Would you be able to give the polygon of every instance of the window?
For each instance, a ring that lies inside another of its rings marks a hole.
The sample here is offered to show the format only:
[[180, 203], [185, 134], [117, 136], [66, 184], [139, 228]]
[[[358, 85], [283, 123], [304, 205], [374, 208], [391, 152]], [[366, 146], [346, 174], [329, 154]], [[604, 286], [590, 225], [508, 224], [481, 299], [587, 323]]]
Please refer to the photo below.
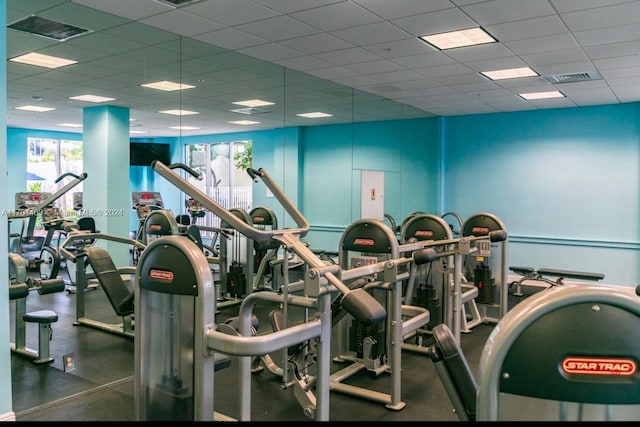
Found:
[[[189, 177], [190, 182], [210, 197], [217, 203], [227, 209], [236, 208], [244, 209], [247, 213], [252, 209], [252, 181], [245, 169], [251, 166], [252, 145], [251, 141], [234, 141], [236, 142], [209, 144], [196, 144], [187, 146], [187, 165], [203, 175], [203, 179], [199, 180]], [[220, 219], [211, 213], [206, 213], [202, 225], [213, 227], [220, 227]]]
[[[70, 178], [66, 178], [56, 184], [55, 180], [62, 175], [70, 172], [80, 176], [83, 172], [83, 141], [36, 138], [28, 138], [26, 191], [33, 191], [54, 193], [68, 183]], [[75, 198], [81, 197], [83, 183], [80, 183], [56, 202], [56, 206], [60, 208], [64, 215], [69, 216], [73, 214], [74, 206], [74, 193], [78, 193]]]

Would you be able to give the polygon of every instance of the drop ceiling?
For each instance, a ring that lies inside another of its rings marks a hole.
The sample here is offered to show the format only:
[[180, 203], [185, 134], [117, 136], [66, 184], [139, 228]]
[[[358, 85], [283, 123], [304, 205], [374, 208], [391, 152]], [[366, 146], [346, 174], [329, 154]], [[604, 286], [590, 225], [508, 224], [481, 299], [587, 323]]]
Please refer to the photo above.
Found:
[[[422, 117], [464, 115], [636, 102], [640, 100], [640, 1], [598, 0], [190, 0], [176, 6], [177, 0], [7, 0], [7, 26], [33, 15], [90, 31], [61, 42], [7, 27], [7, 59], [32, 51], [79, 61], [54, 70], [7, 61], [7, 127], [78, 132], [58, 125], [62, 123], [82, 123], [83, 108], [99, 105], [129, 107], [133, 130], [147, 132], [137, 137], [184, 136], [269, 129], [273, 128]], [[497, 43], [439, 51], [417, 38], [422, 35], [469, 28], [480, 26], [497, 39]], [[529, 66], [540, 76], [492, 81], [479, 72]], [[138, 85], [159, 80], [179, 81], [197, 87], [179, 92], [161, 92]], [[566, 97], [546, 100], [524, 101], [517, 93], [560, 90]], [[276, 103], [253, 111], [231, 112], [242, 108], [232, 102], [258, 98]], [[116, 98], [102, 105], [68, 99], [85, 93]], [[25, 104], [53, 107], [53, 111], [38, 114], [14, 109]], [[196, 115], [178, 117], [157, 113], [171, 108], [198, 111]], [[332, 117], [313, 120], [295, 115], [315, 111], [330, 113]], [[227, 123], [236, 120], [253, 120], [261, 123], [244, 127]], [[189, 131], [168, 128], [172, 126], [193, 126], [201, 129]]]

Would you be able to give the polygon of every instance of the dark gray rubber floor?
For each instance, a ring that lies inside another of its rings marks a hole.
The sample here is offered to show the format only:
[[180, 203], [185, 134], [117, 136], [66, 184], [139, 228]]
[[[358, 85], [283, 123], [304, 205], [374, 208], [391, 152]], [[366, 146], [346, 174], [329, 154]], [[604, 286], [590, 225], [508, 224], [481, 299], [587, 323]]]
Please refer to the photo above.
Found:
[[[59, 319], [53, 326], [53, 335], [50, 344], [54, 362], [44, 365], [35, 365], [18, 355], [12, 354], [12, 394], [13, 408], [17, 421], [134, 421], [134, 339], [85, 326], [73, 325], [76, 318], [76, 294], [63, 292], [54, 294], [40, 295], [33, 293], [28, 297], [28, 310], [51, 309], [58, 313]], [[454, 421], [458, 419], [430, 360], [424, 354], [402, 351], [402, 399], [407, 405], [401, 410], [387, 409], [383, 404], [335, 392], [330, 394], [330, 421]], [[265, 370], [252, 375], [252, 421], [308, 421], [290, 388], [282, 387], [282, 379]], [[215, 372], [215, 411], [234, 418], [238, 417], [239, 398], [237, 385], [237, 364], [232, 360], [229, 367]], [[461, 336], [461, 345], [470, 367], [475, 372], [483, 346], [494, 325], [484, 324]], [[118, 324], [119, 320], [101, 289], [85, 291], [86, 317]], [[390, 390], [390, 375], [384, 374], [373, 378], [367, 371], [348, 379], [350, 383], [386, 393]], [[524, 285], [524, 297], [510, 297], [510, 307], [541, 288]], [[27, 333], [27, 344], [34, 349], [37, 345], [37, 330], [30, 324]], [[63, 355], [73, 355], [75, 369], [66, 371], [63, 367]], [[219, 314], [221, 319], [234, 315], [235, 307], [228, 307]], [[264, 316], [271, 308], [265, 307], [255, 311], [259, 318]], [[342, 368], [338, 362], [332, 371]], [[261, 325], [268, 324], [267, 320], [261, 319]]]

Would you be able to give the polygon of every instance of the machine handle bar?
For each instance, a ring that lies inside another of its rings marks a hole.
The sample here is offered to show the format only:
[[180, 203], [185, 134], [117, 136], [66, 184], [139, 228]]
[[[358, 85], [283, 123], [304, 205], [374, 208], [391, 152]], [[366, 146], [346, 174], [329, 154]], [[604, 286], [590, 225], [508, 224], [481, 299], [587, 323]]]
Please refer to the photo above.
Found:
[[69, 191], [74, 187], [86, 179], [88, 175], [85, 171], [79, 176], [69, 172], [62, 175], [56, 179], [55, 183], [57, 183], [63, 179], [68, 176], [72, 176], [74, 179], [61, 188], [46, 199], [37, 205], [32, 211], [37, 212], [53, 203]]
[[84, 177], [84, 178], [82, 178], [79, 176], [71, 172], [67, 172], [56, 178], [55, 182], [56, 184], [66, 177], [69, 176], [70, 176], [78, 180], [82, 180], [85, 178], [86, 178], [86, 173], [83, 173]]
[[64, 258], [74, 263], [77, 261], [78, 253], [70, 251], [66, 248], [70, 246], [73, 247], [78, 245], [74, 244], [79, 241], [84, 241], [82, 242], [97, 240], [101, 239], [114, 242], [132, 245], [137, 249], [142, 250], [146, 248], [145, 244], [137, 240], [125, 237], [98, 232], [92, 233], [82, 230], [74, 230], [69, 233], [64, 241], [60, 244], [59, 251]]
[[167, 166], [170, 169], [182, 169], [188, 172], [190, 175], [199, 180], [203, 180], [203, 175], [192, 168], [183, 163], [174, 163]]

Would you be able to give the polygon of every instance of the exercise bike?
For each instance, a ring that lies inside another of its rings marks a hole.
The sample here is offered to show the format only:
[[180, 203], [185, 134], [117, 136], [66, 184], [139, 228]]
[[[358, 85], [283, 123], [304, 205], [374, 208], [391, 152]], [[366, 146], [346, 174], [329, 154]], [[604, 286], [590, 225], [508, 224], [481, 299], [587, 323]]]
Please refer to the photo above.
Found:
[[[87, 178], [87, 172], [77, 175], [69, 172], [62, 175], [55, 180], [56, 184], [68, 177], [74, 178], [53, 194], [44, 192], [16, 193], [16, 211], [9, 216], [9, 224], [12, 219], [23, 218], [23, 226], [19, 236], [8, 234], [17, 238], [11, 245], [12, 251], [24, 259], [29, 270], [39, 269], [41, 279], [49, 279], [56, 278], [60, 267], [60, 256], [58, 250], [50, 245], [57, 230], [62, 230], [63, 224], [69, 222], [60, 216], [59, 208], [54, 207], [54, 203], [69, 191]], [[34, 236], [35, 223], [39, 213], [42, 217], [42, 223], [47, 231], [47, 236]], [[25, 219], [28, 222], [26, 236], [24, 223]]]
[[[66, 235], [69, 230], [74, 228], [95, 231], [95, 222], [93, 218], [87, 217], [80, 218], [77, 222], [66, 218], [59, 207], [54, 206], [53, 201], [42, 209], [42, 226], [47, 232], [37, 262], [41, 280], [48, 280], [57, 278], [61, 268], [63, 261], [59, 248], [60, 238]], [[85, 172], [82, 176], [78, 176], [72, 173], [67, 173], [56, 179], [56, 184], [67, 176], [72, 176], [74, 179], [64, 192], [59, 191], [59, 198], [88, 177]], [[74, 274], [69, 273], [70, 282], [73, 282]], [[76, 208], [75, 203], [77, 197], [74, 193], [74, 208]], [[56, 245], [52, 245], [55, 237]]]

